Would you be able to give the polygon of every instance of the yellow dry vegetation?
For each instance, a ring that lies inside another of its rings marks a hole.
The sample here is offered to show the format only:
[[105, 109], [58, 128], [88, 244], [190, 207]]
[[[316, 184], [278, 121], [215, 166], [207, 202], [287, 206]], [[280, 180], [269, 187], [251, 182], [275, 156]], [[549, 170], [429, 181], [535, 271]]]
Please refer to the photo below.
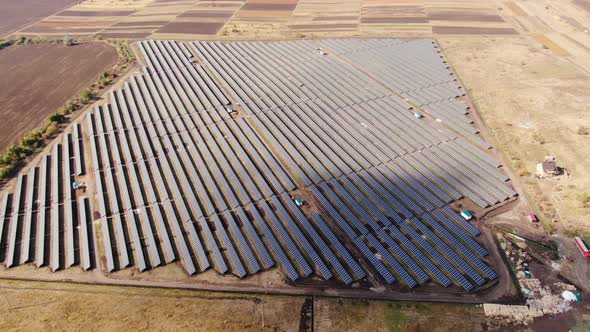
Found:
[[[520, 180], [534, 208], [550, 226], [565, 230], [576, 229], [590, 233], [590, 209], [577, 198], [585, 193], [590, 193], [590, 164], [585, 156], [590, 152], [590, 135], [578, 135], [578, 127], [590, 127], [590, 119], [586, 115], [590, 99], [590, 74], [566, 59], [555, 55], [552, 50], [545, 49], [532, 39], [520, 36], [499, 38], [478, 36], [474, 37], [445, 37], [439, 39], [445, 54], [469, 91], [474, 102], [488, 129], [488, 138], [503, 154], [514, 172], [523, 174]], [[567, 169], [572, 176], [555, 180], [539, 180], [526, 173], [534, 173], [536, 164], [548, 155], [556, 156], [559, 164]], [[550, 222], [554, 218], [559, 219], [557, 223]]]
[[549, 38], [548, 37], [544, 35], [535, 34], [531, 36], [539, 42], [546, 48], [551, 50], [557, 55], [562, 56], [566, 56], [571, 55], [566, 50], [562, 48]]
[[38, 331], [42, 330], [49, 331], [79, 330], [82, 326], [86, 331], [175, 330], [216, 331], [229, 330], [252, 331], [290, 331], [297, 330], [299, 323], [299, 315], [304, 299], [293, 297], [238, 295], [164, 289], [155, 289], [52, 283], [12, 281], [3, 280], [0, 284], [0, 330]]

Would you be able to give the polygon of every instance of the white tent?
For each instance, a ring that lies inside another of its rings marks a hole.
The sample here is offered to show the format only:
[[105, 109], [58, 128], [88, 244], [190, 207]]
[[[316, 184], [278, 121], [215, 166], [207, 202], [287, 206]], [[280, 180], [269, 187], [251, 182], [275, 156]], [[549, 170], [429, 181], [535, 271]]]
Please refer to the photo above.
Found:
[[569, 291], [566, 290], [561, 294], [562, 298], [569, 302], [579, 302], [582, 300], [581, 295], [579, 292]]

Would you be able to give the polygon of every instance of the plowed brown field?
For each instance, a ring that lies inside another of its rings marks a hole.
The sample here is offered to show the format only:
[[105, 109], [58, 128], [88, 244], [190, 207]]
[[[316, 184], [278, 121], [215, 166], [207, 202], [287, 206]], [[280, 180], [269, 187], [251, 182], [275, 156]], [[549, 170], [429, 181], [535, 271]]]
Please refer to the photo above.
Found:
[[1, 2], [0, 15], [0, 38], [48, 16], [76, 3], [76, 0], [62, 0], [40, 1], [24, 1], [8, 0]]
[[98, 74], [116, 63], [117, 59], [117, 53], [115, 49], [106, 43], [86, 43], [70, 47], [50, 45], [12, 46], [0, 51], [0, 99], [2, 106], [0, 113], [0, 151], [4, 151], [9, 145], [15, 143], [19, 138], [45, 121], [49, 114], [56, 111], [71, 98], [97, 78]]

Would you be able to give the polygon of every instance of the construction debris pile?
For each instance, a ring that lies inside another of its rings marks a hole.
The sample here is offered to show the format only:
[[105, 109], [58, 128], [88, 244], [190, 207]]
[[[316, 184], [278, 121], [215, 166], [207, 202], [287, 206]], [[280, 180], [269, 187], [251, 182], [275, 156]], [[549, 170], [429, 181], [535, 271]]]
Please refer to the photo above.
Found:
[[[566, 300], [561, 296], [561, 292], [553, 293], [552, 289], [548, 286], [543, 286], [540, 280], [533, 277], [530, 273], [524, 273], [524, 271], [520, 271], [517, 275], [523, 294], [527, 300], [525, 305], [515, 305], [483, 304], [485, 316], [493, 319], [495, 324], [499, 325], [516, 324], [520, 323], [524, 325], [529, 325], [534, 319], [547, 315], [552, 315], [567, 311], [571, 308], [571, 302]], [[576, 288], [570, 285], [563, 284], [569, 289]]]
[[485, 315], [493, 321], [493, 324], [499, 326], [511, 324], [519, 324], [528, 325], [532, 323], [534, 319], [546, 315], [552, 315], [567, 311], [571, 308], [571, 301], [564, 298], [563, 294], [567, 292], [575, 292], [576, 288], [572, 285], [560, 282], [553, 284], [553, 287], [544, 284], [529, 271], [528, 266], [532, 259], [530, 255], [522, 249], [514, 246], [508, 241], [502, 242], [502, 247], [510, 261], [512, 266], [515, 271], [522, 293], [526, 300], [526, 305], [514, 305], [484, 304], [483, 306]]

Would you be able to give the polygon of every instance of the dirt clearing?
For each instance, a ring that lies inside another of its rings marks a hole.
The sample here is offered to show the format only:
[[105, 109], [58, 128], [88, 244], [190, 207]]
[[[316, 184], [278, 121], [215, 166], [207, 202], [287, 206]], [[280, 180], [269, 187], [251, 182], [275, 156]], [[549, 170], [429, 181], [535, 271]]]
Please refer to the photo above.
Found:
[[11, 46], [0, 51], [0, 98], [3, 106], [0, 113], [0, 151], [4, 151], [8, 146], [16, 142], [22, 136], [43, 123], [47, 118], [49, 114], [55, 112], [71, 98], [77, 95], [79, 91], [95, 80], [102, 71], [115, 65], [117, 58], [117, 53], [115, 49], [106, 43], [87, 43], [69, 47], [52, 45]]

